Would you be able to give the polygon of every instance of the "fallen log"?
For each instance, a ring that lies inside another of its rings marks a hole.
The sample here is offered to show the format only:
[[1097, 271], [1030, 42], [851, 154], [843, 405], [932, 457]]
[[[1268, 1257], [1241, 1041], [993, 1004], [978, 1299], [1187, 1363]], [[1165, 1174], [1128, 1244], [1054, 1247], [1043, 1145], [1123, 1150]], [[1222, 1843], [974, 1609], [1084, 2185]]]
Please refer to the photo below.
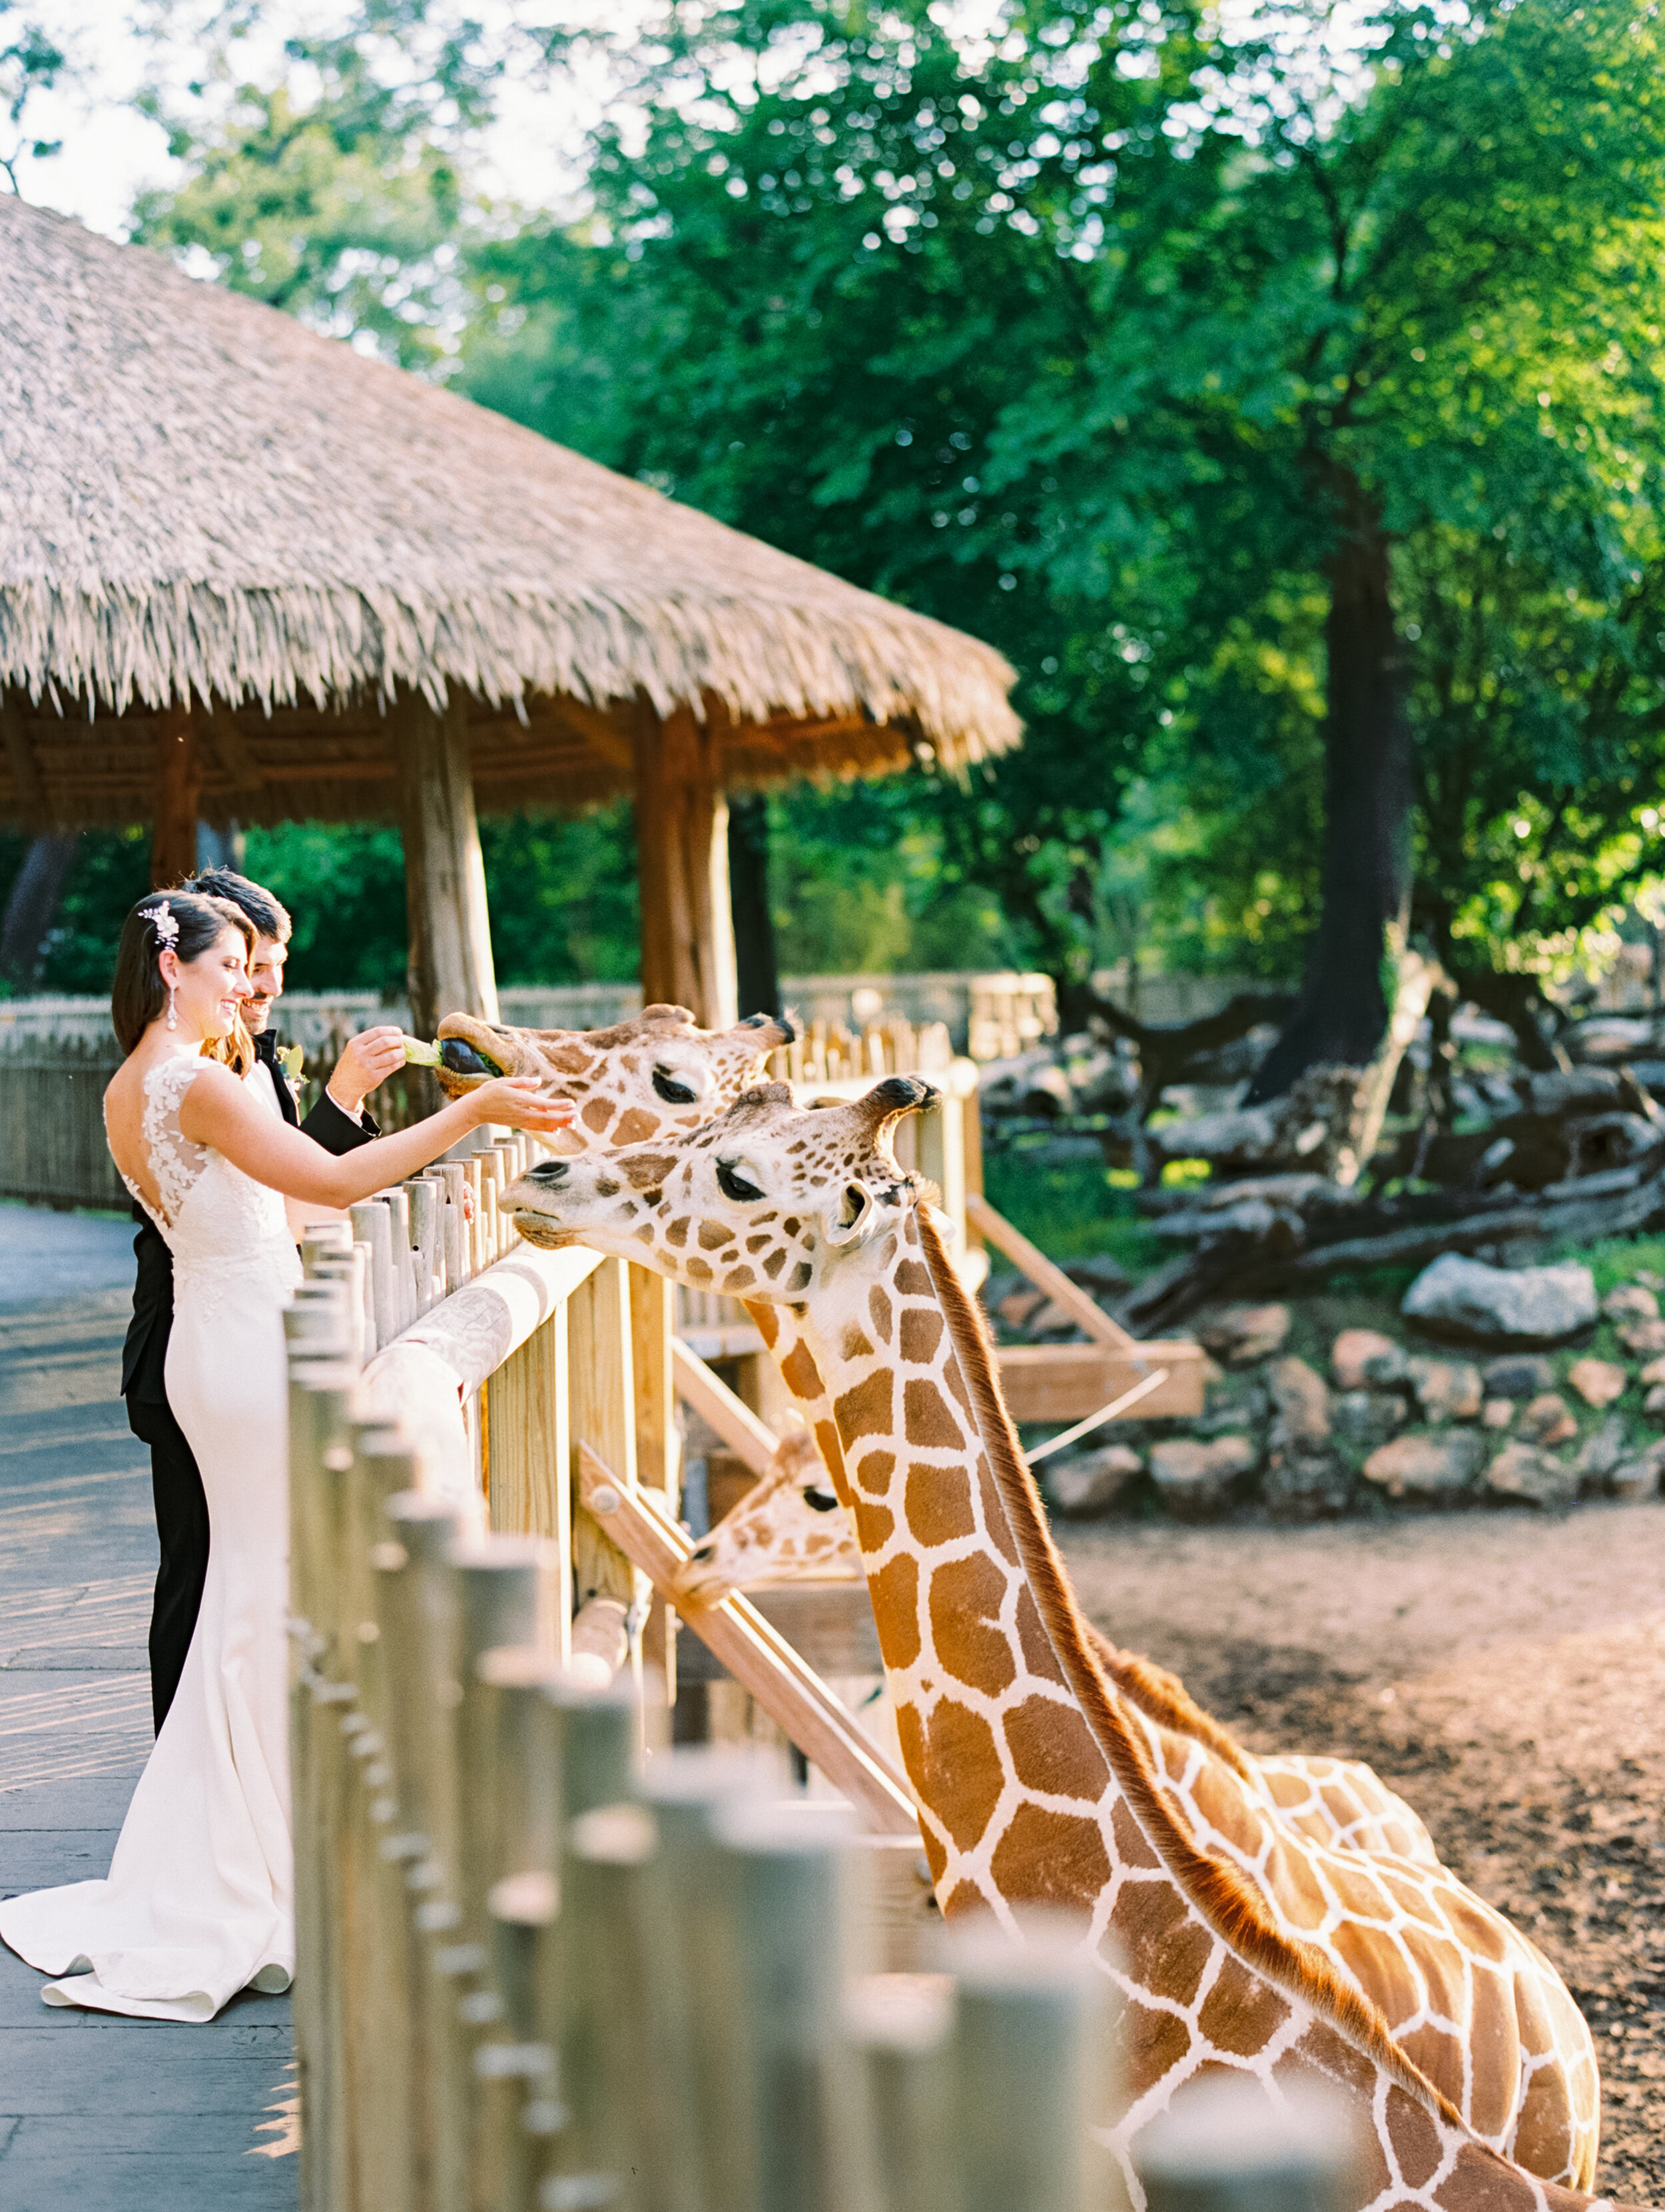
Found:
[[[1333, 1208], [1328, 1224], [1307, 1223], [1293, 1207], [1265, 1209], [1272, 1218], [1264, 1226], [1247, 1223], [1203, 1235], [1189, 1258], [1171, 1262], [1140, 1284], [1119, 1309], [1124, 1324], [1146, 1336], [1172, 1328], [1208, 1302], [1310, 1288], [1334, 1273], [1424, 1265], [1448, 1253], [1471, 1255], [1495, 1247], [1563, 1241], [1579, 1243], [1631, 1234], [1665, 1223], [1665, 1167], [1626, 1169], [1550, 1187], [1533, 1198], [1509, 1190], [1472, 1200], [1454, 1218], [1395, 1224], [1382, 1218], [1391, 1202], [1370, 1210], [1378, 1225], [1364, 1233], [1351, 1233]], [[1230, 1211], [1213, 1218], [1230, 1222]]]

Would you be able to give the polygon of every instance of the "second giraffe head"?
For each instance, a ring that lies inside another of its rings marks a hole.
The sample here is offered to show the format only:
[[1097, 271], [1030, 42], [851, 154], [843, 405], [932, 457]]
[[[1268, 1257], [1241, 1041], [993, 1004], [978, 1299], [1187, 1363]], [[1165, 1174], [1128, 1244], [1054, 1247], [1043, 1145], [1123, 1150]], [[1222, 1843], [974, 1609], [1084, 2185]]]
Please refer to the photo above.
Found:
[[756, 1301], [793, 1302], [803, 1298], [848, 1259], [897, 1226], [923, 1187], [896, 1164], [889, 1137], [901, 1116], [933, 1103], [936, 1091], [916, 1078], [887, 1078], [854, 1103], [807, 1111], [798, 1109], [787, 1085], [773, 1084], [745, 1093], [724, 1114], [694, 1130], [601, 1156], [544, 1162], [509, 1185], [499, 1199], [527, 1242], [549, 1247], [576, 1243], [650, 1264], [690, 1286]]

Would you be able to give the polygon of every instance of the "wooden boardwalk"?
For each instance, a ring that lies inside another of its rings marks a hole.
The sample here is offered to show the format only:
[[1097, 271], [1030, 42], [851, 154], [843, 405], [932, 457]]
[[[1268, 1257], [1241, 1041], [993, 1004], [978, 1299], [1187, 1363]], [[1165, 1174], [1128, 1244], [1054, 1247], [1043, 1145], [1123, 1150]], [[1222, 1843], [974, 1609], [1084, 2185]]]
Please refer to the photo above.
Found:
[[[52, 1216], [0, 1205], [0, 1894], [102, 1875], [151, 1738], [145, 1642], [155, 1553], [147, 1453], [129, 1432], [117, 1391], [131, 1275], [131, 1231], [119, 1221]], [[241, 1997], [207, 2027], [176, 2027], [44, 2007], [38, 1994], [42, 1978], [0, 1946], [0, 2212], [291, 2212], [298, 2200], [289, 2000]]]

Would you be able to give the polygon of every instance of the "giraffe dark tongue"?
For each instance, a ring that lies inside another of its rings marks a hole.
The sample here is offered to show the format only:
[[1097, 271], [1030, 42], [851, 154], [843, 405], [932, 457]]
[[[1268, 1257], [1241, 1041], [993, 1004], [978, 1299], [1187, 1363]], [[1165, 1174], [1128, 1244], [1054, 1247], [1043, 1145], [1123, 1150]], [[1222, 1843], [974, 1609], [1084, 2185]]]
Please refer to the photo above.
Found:
[[441, 1041], [440, 1047], [441, 1062], [447, 1070], [459, 1076], [473, 1076], [494, 1079], [500, 1077], [505, 1071], [461, 1038], [449, 1037]]

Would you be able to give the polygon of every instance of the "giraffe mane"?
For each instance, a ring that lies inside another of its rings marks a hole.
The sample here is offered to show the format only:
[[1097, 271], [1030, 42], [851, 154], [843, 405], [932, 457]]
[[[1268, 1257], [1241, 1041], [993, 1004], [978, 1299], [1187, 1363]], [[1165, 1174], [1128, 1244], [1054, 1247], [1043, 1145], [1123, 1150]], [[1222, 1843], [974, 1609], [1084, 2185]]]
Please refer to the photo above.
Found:
[[1306, 2002], [1371, 2057], [1408, 2094], [1425, 2102], [1461, 2134], [1474, 2138], [1455, 2107], [1395, 2042], [1381, 2008], [1347, 1985], [1322, 1952], [1278, 1928], [1261, 1897], [1237, 1870], [1198, 1848], [1159, 1790], [1147, 1756], [1116, 1709], [1120, 1693], [1108, 1680], [1059, 1553], [1003, 1397], [986, 1323], [962, 1284], [931, 1215], [919, 1208], [915, 1215], [929, 1271], [971, 1401], [989, 1468], [1048, 1638], [1091, 1732], [1142, 1831], [1184, 1895], [1211, 1929], [1277, 1987]]
[[1180, 1679], [1146, 1657], [1116, 1646], [1091, 1623], [1082, 1619], [1083, 1631], [1102, 1668], [1119, 1690], [1151, 1718], [1178, 1733], [1203, 1742], [1243, 1779], [1253, 1784], [1255, 1778], [1246, 1753], [1224, 1726], [1193, 1699]]

